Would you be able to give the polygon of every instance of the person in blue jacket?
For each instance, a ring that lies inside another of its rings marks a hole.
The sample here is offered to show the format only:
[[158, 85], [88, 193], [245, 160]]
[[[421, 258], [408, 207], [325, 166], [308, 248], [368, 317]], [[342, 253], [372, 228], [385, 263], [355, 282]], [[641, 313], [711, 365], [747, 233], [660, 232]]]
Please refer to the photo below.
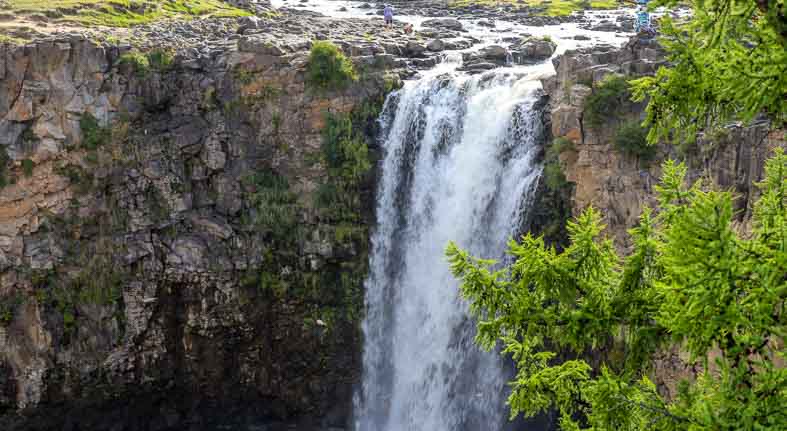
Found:
[[393, 9], [391, 5], [390, 4], [386, 4], [384, 8], [383, 13], [384, 18], [386, 27], [391, 27], [393, 23]]

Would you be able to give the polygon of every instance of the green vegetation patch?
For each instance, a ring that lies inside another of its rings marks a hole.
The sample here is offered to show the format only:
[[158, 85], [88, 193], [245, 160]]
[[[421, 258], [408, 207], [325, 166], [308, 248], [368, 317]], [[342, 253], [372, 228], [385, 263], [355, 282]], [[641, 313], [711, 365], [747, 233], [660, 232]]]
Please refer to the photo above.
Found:
[[0, 188], [4, 187], [10, 183], [8, 168], [10, 164], [11, 160], [4, 146], [0, 146]]
[[328, 41], [314, 41], [309, 56], [307, 66], [307, 84], [311, 87], [322, 91], [340, 89], [345, 88], [349, 83], [358, 79], [358, 76], [351, 62], [336, 45]]
[[[544, 238], [527, 233], [518, 241], [509, 241], [507, 254], [516, 260], [501, 265], [494, 261], [476, 258], [451, 242], [446, 249], [451, 269], [472, 312], [478, 318], [476, 343], [489, 350], [502, 343], [504, 353], [511, 355], [517, 368], [507, 403], [511, 418], [551, 413], [560, 417], [561, 430], [786, 430], [787, 378], [783, 364], [786, 348], [781, 341], [787, 329], [783, 306], [787, 301], [785, 246], [787, 237], [787, 155], [778, 148], [766, 163], [764, 180], [757, 185], [762, 195], [755, 201], [750, 233], [740, 228], [734, 194], [687, 181], [687, 166], [671, 161], [663, 163], [661, 184], [656, 187], [658, 208], [644, 208], [638, 226], [629, 231], [630, 254], [622, 257], [605, 233], [602, 215], [591, 206], [566, 226], [571, 239], [562, 252], [544, 242]], [[652, 380], [654, 355], [666, 351], [680, 351], [686, 367], [696, 374], [679, 382], [677, 392], [667, 395]]]
[[623, 153], [635, 156], [645, 161], [650, 160], [655, 156], [657, 146], [648, 144], [647, 138], [649, 130], [641, 126], [640, 122], [636, 120], [632, 120], [622, 124], [618, 129], [615, 136], [615, 144], [617, 149]]
[[546, 185], [551, 191], [559, 191], [565, 189], [570, 184], [566, 179], [561, 162], [559, 158], [560, 154], [566, 151], [572, 151], [574, 148], [573, 142], [566, 138], [562, 137], [558, 137], [546, 149], [544, 170], [543, 173]]
[[592, 93], [586, 100], [583, 115], [583, 122], [592, 127], [599, 127], [603, 125], [610, 119], [620, 114], [622, 109], [631, 99], [631, 93], [628, 82], [624, 77], [617, 75], [609, 75], [601, 81], [599, 85], [595, 86]]
[[535, 7], [543, 9], [540, 15], [557, 16], [565, 16], [577, 11], [589, 9], [613, 9], [619, 7], [620, 3], [614, 0], [528, 0], [523, 3], [518, 0], [449, 0], [449, 7], [465, 7], [469, 6], [480, 7], [494, 8], [507, 5]]
[[144, 78], [153, 71], [162, 73], [170, 70], [175, 66], [174, 53], [170, 50], [157, 48], [145, 53], [134, 50], [127, 52], [119, 57], [118, 64], [129, 68], [139, 78]]
[[86, 25], [96, 25], [116, 27], [129, 27], [162, 19], [188, 19], [202, 17], [234, 17], [251, 15], [249, 11], [237, 8], [221, 0], [7, 0], [11, 11], [20, 15], [43, 14], [56, 19], [75, 22]]

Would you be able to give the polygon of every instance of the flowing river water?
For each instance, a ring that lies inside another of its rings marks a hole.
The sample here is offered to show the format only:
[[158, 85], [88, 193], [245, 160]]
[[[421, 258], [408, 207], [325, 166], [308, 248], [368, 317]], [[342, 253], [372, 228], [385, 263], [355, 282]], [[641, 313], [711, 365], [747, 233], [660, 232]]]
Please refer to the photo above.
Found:
[[[371, 271], [366, 283], [366, 316], [364, 322], [363, 380], [356, 394], [355, 431], [500, 431], [507, 424], [506, 380], [510, 377], [498, 352], [484, 352], [474, 345], [475, 325], [458, 293], [457, 284], [450, 274], [444, 254], [446, 244], [452, 240], [475, 255], [499, 259], [508, 239], [517, 235], [532, 203], [542, 166], [539, 155], [546, 136], [540, 78], [555, 71], [550, 61], [535, 65], [502, 68], [471, 76], [456, 70], [461, 64], [461, 53], [448, 52], [438, 66], [405, 83], [404, 87], [390, 95], [381, 114], [381, 146], [384, 152], [377, 194], [377, 226], [372, 238]], [[461, 20], [469, 35], [483, 41], [472, 48], [498, 43], [505, 37], [525, 34], [548, 35], [559, 44], [556, 55], [570, 49], [602, 43], [620, 46], [630, 35], [581, 30], [576, 24], [530, 27], [500, 21], [494, 30]], [[303, 8], [338, 17], [367, 17], [354, 1], [310, 0]], [[414, 24], [418, 30], [425, 17], [396, 17]], [[581, 33], [589, 40], [573, 39]], [[288, 3], [275, 0], [277, 7]]]

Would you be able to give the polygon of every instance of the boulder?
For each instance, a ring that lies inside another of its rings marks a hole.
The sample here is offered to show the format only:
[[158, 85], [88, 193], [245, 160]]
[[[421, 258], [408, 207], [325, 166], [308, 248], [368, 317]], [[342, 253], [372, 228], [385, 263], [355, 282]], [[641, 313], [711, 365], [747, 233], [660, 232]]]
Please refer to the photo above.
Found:
[[245, 16], [238, 19], [238, 33], [242, 33], [247, 30], [254, 29], [259, 29], [260, 27], [261, 19], [255, 16]]
[[440, 39], [435, 39], [431, 41], [426, 46], [427, 50], [435, 52], [440, 52], [444, 50], [445, 48], [445, 43]]
[[532, 64], [549, 59], [555, 52], [557, 45], [551, 39], [541, 38], [530, 38], [512, 46], [512, 55], [513, 59], [516, 64]]
[[435, 19], [430, 19], [423, 22], [422, 24], [424, 27], [428, 27], [445, 29], [459, 31], [463, 31], [463, 26], [459, 20], [452, 18], [437, 18]]
[[424, 45], [414, 41], [408, 41], [404, 48], [404, 55], [411, 58], [416, 57], [421, 57], [426, 50], [426, 48]]
[[456, 40], [443, 41], [445, 50], [461, 50], [469, 48], [473, 45], [473, 41], [465, 39], [454, 39]]
[[238, 41], [238, 47], [239, 51], [272, 56], [280, 56], [284, 54], [283, 50], [278, 46], [257, 36], [243, 36]]

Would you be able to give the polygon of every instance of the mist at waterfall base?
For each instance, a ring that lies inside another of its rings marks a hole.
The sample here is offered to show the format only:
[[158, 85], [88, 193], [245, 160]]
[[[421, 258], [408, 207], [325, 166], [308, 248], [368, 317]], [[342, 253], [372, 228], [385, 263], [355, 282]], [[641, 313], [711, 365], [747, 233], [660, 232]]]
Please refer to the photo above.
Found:
[[389, 97], [381, 117], [381, 145], [384, 152], [377, 201], [377, 227], [372, 239], [371, 271], [365, 287], [367, 312], [363, 327], [365, 336], [362, 387], [356, 396], [355, 431], [496, 431], [508, 429], [508, 409], [505, 404], [511, 371], [498, 351], [484, 352], [474, 344], [475, 326], [450, 271], [443, 251], [451, 239], [478, 256], [501, 258], [508, 239], [521, 233], [542, 169], [539, 158], [544, 136], [540, 82], [520, 72], [498, 71], [472, 77], [451, 71], [449, 65], [409, 83]]

